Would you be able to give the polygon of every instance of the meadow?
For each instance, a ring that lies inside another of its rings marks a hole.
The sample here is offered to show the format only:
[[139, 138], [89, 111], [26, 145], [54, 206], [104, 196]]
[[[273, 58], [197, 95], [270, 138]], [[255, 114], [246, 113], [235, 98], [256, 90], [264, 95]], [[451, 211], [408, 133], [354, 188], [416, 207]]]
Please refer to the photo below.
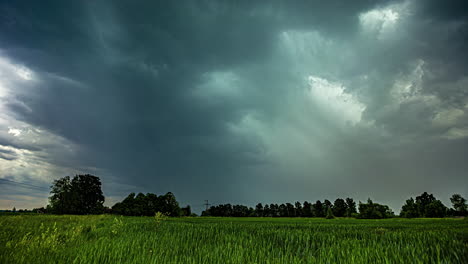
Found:
[[461, 219], [389, 219], [377, 220], [300, 218], [216, 218], [200, 217], [188, 218], [142, 217], [125, 217], [108, 215], [86, 216], [69, 216], [41, 215], [0, 215], [0, 263], [468, 263], [468, 221]]

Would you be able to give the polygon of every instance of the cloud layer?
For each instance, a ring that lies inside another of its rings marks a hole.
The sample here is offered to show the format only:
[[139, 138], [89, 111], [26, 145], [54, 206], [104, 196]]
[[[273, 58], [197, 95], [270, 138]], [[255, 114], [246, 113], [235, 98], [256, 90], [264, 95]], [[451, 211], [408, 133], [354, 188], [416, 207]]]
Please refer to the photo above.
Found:
[[[468, 84], [467, 65], [468, 15], [463, 0], [440, 6], [439, 1], [416, 1], [336, 1], [258, 2], [190, 1], [174, 4], [145, 1], [134, 3], [122, 1], [64, 3], [60, 1], [0, 4], [0, 102], [0, 177], [47, 187], [52, 179], [80, 172], [95, 173], [103, 179], [106, 194], [112, 202], [131, 191], [162, 192], [172, 191], [184, 203], [196, 205], [207, 198], [215, 202], [243, 203], [299, 201], [351, 196], [364, 201], [368, 197], [390, 204], [397, 212], [405, 198], [426, 191], [432, 192], [447, 203], [449, 195], [456, 192], [467, 195], [468, 113]], [[6, 207], [29, 198], [12, 199], [2, 193], [0, 206]]]

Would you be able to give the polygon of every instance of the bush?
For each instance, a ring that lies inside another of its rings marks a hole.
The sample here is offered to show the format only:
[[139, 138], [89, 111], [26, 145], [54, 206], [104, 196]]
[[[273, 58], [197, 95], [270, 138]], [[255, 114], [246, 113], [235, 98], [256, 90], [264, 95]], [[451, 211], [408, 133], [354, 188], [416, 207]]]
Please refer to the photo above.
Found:
[[328, 206], [326, 217], [326, 219], [333, 219], [335, 218], [333, 214], [332, 209], [329, 207]]
[[359, 203], [359, 214], [358, 218], [365, 219], [377, 219], [393, 217], [394, 215], [390, 208], [386, 205], [382, 205], [377, 203], [371, 202], [373, 201], [369, 198], [367, 203]]

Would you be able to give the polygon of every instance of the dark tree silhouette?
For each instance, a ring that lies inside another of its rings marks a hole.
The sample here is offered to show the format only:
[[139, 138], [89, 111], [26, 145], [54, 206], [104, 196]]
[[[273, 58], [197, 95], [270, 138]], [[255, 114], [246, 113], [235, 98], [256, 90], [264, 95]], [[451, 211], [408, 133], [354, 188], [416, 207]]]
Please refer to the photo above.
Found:
[[[141, 193], [135, 196], [135, 192], [130, 194], [121, 202], [116, 203], [112, 208], [112, 212], [115, 214], [127, 215], [128, 216], [154, 216], [156, 212], [160, 212], [170, 216], [180, 216], [182, 212], [176, 199], [174, 195], [170, 191], [167, 194], [159, 196], [155, 194], [149, 193], [145, 194]], [[189, 213], [188, 215], [192, 214], [191, 213], [190, 207], [186, 208], [184, 213]]]
[[408, 218], [419, 217], [429, 217], [427, 218], [436, 217], [445, 217], [448, 211], [447, 207], [439, 200], [438, 200], [431, 194], [425, 192], [419, 196], [417, 196], [415, 200], [412, 197], [406, 201], [401, 210], [400, 216]]
[[98, 214], [103, 212], [104, 197], [101, 188], [101, 183], [99, 177], [87, 174], [85, 175], [77, 175], [71, 179], [67, 176], [54, 181], [52, 186], [51, 195], [49, 198], [50, 204], [48, 207], [53, 213], [60, 214]]
[[295, 217], [299, 217], [303, 216], [302, 211], [303, 210], [302, 205], [299, 201], [296, 201], [294, 207], [295, 205], [294, 212], [295, 212], [294, 215]]
[[182, 213], [179, 215], [184, 216], [192, 216], [192, 213], [191, 208], [188, 204], [186, 207], [181, 208], [180, 212]]
[[295, 215], [295, 210], [294, 206], [290, 203], [286, 203], [286, 216], [289, 217], [294, 217]]
[[426, 215], [427, 215], [427, 206], [431, 203], [437, 200], [436, 199], [432, 194], [427, 194], [429, 193], [425, 192], [419, 196], [416, 197], [416, 205], [418, 209], [418, 214], [423, 217]]
[[302, 211], [302, 216], [307, 217], [312, 217], [313, 215], [312, 206], [313, 205], [306, 201], [304, 201]]
[[438, 218], [445, 217], [447, 214], [448, 209], [447, 208], [440, 200], [436, 200], [427, 205], [427, 206], [425, 210], [426, 213], [424, 217], [431, 218]]
[[285, 204], [280, 204], [279, 206], [279, 210], [278, 210], [280, 218], [281, 217], [286, 217], [288, 215], [287, 210], [287, 208]]
[[[263, 217], [264, 215], [264, 209], [262, 203], [258, 203], [255, 208], [257, 218], [258, 217]], [[267, 206], [266, 204], [265, 208]]]
[[313, 206], [313, 212], [314, 216], [319, 217], [324, 217], [325, 215], [325, 208], [320, 200], [317, 200], [315, 204]]
[[270, 204], [270, 216], [274, 217], [278, 217], [279, 215], [279, 208], [278, 204]]
[[453, 194], [450, 200], [455, 211], [455, 215], [460, 216], [466, 216], [467, 214], [468, 208], [466, 203], [466, 199], [464, 198], [459, 194]]
[[342, 217], [345, 216], [347, 207], [344, 199], [339, 198], [335, 200], [333, 207], [333, 212], [334, 216], [338, 217]]
[[352, 198], [346, 198], [346, 215], [347, 217], [351, 217], [356, 214], [357, 214], [356, 204]]
[[332, 219], [334, 218], [333, 211], [331, 207], [327, 207], [326, 218], [327, 219]]
[[262, 215], [265, 217], [269, 217], [273, 216], [272, 214], [272, 210], [268, 204], [265, 204], [264, 208], [263, 206], [263, 210]]
[[363, 203], [359, 202], [359, 213], [358, 218], [367, 219], [376, 219], [393, 217], [394, 215], [393, 213], [387, 205], [383, 205], [376, 203], [375, 203], [369, 198], [367, 202], [368, 203]]
[[413, 198], [411, 197], [410, 199], [406, 200], [405, 204], [402, 207], [400, 214], [401, 217], [410, 218], [414, 218], [419, 217], [419, 213], [418, 208]]
[[249, 217], [256, 216], [256, 212], [253, 208], [242, 205], [220, 204], [222, 205], [212, 206], [206, 211], [202, 211], [202, 216], [206, 216], [227, 217]]

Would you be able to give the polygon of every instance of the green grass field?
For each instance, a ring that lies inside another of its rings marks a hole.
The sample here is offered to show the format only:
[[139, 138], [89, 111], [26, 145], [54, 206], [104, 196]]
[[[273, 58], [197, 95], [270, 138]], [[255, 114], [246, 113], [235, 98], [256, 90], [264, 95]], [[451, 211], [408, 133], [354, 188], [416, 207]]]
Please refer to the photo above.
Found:
[[25, 215], [2, 215], [0, 219], [0, 263], [468, 263], [468, 221], [460, 219], [395, 219], [377, 220], [294, 218], [177, 218], [157, 219], [153, 217], [77, 216]]

